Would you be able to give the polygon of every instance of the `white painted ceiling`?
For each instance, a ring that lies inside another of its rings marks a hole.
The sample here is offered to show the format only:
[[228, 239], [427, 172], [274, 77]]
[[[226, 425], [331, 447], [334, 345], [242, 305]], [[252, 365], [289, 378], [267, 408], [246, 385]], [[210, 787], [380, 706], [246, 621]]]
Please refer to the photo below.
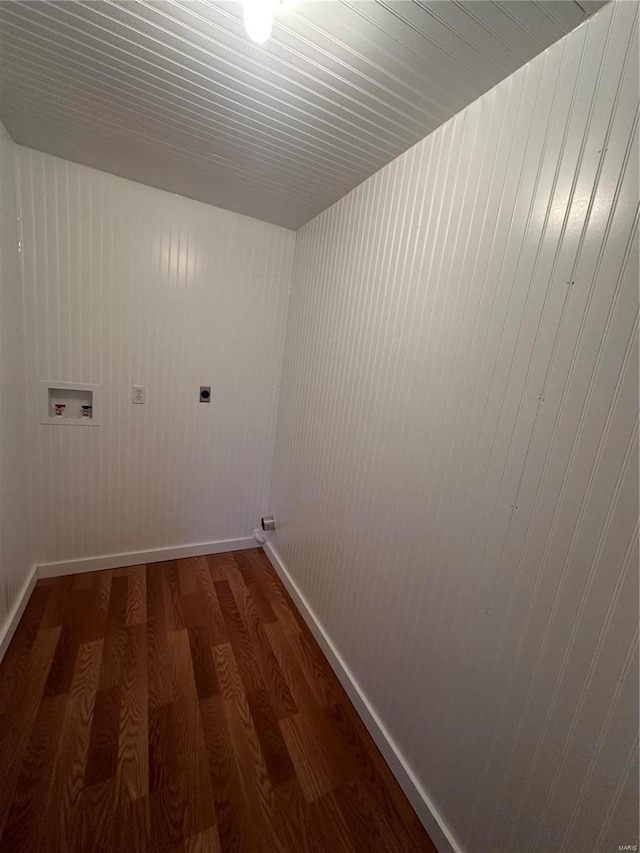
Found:
[[121, 176], [291, 228], [299, 227], [581, 22], [605, 0], [465, 0], [344, 0], [304, 0], [281, 4], [272, 37], [264, 47], [251, 43], [244, 32], [240, 2], [158, 0], [129, 2], [57, 0], [53, 2], [4, 0], [0, 5], [0, 117], [16, 142]]

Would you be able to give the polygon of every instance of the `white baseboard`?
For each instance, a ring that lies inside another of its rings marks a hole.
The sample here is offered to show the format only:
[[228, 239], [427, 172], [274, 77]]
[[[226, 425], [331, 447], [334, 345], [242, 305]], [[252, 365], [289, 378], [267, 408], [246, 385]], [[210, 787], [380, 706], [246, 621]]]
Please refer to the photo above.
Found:
[[252, 537], [224, 540], [176, 547], [107, 555], [56, 562], [39, 564], [37, 568], [38, 577], [44, 578], [138, 565], [245, 549], [258, 547], [256, 540]]
[[262, 547], [286, 587], [372, 737], [436, 847], [440, 853], [464, 853], [433, 803], [417, 779], [343, 659], [333, 644], [315, 613], [289, 573], [276, 549], [268, 540]]
[[2, 660], [17, 628], [35, 585], [37, 580], [37, 567], [33, 566], [27, 579], [10, 614], [0, 632], [0, 661]]

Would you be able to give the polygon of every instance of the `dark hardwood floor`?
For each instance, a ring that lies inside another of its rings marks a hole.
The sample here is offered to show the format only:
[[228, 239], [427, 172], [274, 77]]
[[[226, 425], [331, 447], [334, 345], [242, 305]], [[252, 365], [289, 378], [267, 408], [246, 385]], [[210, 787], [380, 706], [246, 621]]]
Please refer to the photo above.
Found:
[[261, 549], [39, 581], [0, 669], [0, 852], [183, 851], [296, 851], [436, 851]]

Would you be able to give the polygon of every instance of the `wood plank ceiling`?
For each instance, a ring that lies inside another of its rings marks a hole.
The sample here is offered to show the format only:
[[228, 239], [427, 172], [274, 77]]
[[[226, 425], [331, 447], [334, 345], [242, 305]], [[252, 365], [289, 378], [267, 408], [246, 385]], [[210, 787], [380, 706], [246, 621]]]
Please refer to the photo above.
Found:
[[54, 2], [4, 0], [0, 5], [0, 116], [15, 142], [150, 185], [291, 228], [299, 227], [580, 23], [604, 3], [569, 0], [379, 0], [302, 0], [281, 3], [271, 40], [261, 47], [245, 36], [240, 2], [159, 0], [130, 2], [58, 0]]

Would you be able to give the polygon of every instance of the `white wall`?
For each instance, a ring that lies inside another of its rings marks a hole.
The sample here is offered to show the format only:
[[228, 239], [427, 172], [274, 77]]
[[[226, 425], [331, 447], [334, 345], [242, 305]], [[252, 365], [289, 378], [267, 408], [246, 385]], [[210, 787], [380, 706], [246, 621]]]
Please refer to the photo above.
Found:
[[[22, 204], [31, 433], [38, 480], [35, 498], [38, 564], [246, 537], [266, 512], [288, 296], [295, 235], [289, 231], [19, 147], [19, 189]], [[100, 384], [102, 416], [99, 427], [39, 425], [39, 380]], [[131, 384], [147, 385], [147, 405], [131, 405]], [[198, 403], [199, 385], [212, 385], [212, 404]]]
[[0, 123], [0, 650], [8, 626], [33, 568], [33, 556], [31, 546], [29, 496], [30, 459], [25, 438], [26, 413], [25, 370], [25, 343], [23, 319], [23, 300], [18, 242], [15, 172], [15, 147], [4, 127]]
[[280, 519], [274, 548], [461, 848], [474, 853], [616, 850], [618, 844], [637, 843], [637, 575], [638, 471], [637, 252], [637, 3], [613, 3], [298, 232], [278, 427], [271, 509]]

